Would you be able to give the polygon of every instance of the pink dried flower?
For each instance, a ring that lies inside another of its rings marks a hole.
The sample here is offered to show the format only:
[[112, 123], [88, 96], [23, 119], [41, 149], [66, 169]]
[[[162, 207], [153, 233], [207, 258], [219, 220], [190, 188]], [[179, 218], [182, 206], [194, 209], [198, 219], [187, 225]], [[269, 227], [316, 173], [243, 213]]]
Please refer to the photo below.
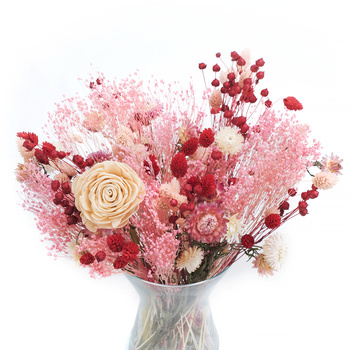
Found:
[[325, 190], [329, 189], [335, 186], [339, 179], [337, 175], [335, 173], [322, 171], [322, 172], [317, 173], [312, 179], [313, 185], [320, 189]]
[[322, 159], [321, 164], [322, 164], [321, 169], [323, 171], [327, 171], [327, 170], [338, 175], [339, 174], [340, 175], [341, 174], [340, 170], [343, 168], [341, 164], [340, 164], [343, 160], [336, 156], [332, 153], [331, 156], [326, 156]]

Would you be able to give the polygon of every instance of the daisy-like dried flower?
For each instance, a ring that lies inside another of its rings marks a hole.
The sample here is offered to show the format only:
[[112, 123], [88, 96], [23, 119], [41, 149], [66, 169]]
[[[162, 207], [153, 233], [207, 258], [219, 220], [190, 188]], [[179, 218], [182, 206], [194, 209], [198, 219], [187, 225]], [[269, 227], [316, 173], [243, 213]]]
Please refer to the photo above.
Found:
[[325, 190], [329, 189], [335, 186], [339, 179], [335, 173], [329, 172], [328, 171], [324, 171], [317, 173], [312, 179], [313, 185], [320, 189]]
[[326, 156], [322, 159], [321, 164], [322, 164], [321, 169], [323, 171], [329, 171], [338, 175], [342, 175], [341, 174], [340, 170], [343, 168], [341, 164], [340, 164], [343, 160], [336, 156], [332, 153], [331, 156]]
[[203, 250], [199, 248], [196, 246], [192, 247], [190, 247], [181, 254], [177, 261], [176, 265], [179, 270], [185, 269], [190, 273], [194, 272], [200, 265], [203, 259], [204, 254]]
[[242, 150], [244, 138], [241, 134], [238, 133], [238, 129], [236, 127], [230, 128], [232, 127], [225, 127], [221, 129], [220, 129], [216, 135], [215, 137], [215, 141], [220, 151], [226, 155], [234, 155], [238, 153]]
[[209, 101], [211, 107], [217, 109], [215, 108], [220, 108], [222, 103], [222, 99], [220, 90], [214, 90], [212, 93], [210, 98]]
[[263, 254], [259, 254], [255, 259], [253, 263], [253, 267], [258, 269], [258, 274], [264, 276], [273, 275], [274, 273], [274, 269], [269, 265], [265, 259]]
[[275, 270], [278, 271], [283, 264], [287, 255], [287, 247], [284, 242], [282, 237], [278, 232], [265, 240], [263, 247], [262, 253], [266, 262]]
[[228, 216], [227, 231], [226, 236], [226, 240], [230, 243], [235, 242], [239, 242], [240, 238], [239, 239], [239, 235], [241, 231], [243, 226], [240, 219], [237, 218], [238, 213], [234, 215], [229, 217]]

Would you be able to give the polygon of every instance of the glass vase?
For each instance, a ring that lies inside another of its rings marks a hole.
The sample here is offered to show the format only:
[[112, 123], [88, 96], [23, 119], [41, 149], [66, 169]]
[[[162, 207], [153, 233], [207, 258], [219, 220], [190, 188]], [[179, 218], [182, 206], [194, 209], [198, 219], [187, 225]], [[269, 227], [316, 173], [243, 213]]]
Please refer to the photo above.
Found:
[[157, 284], [145, 281], [137, 277], [129, 275], [127, 277], [138, 293], [140, 298], [140, 302], [135, 321], [130, 337], [128, 350], [219, 350], [219, 337], [212, 316], [209, 301], [209, 295], [213, 288], [221, 278], [222, 274], [207, 280], [197, 283], [185, 285], [176, 285], [170, 286]]

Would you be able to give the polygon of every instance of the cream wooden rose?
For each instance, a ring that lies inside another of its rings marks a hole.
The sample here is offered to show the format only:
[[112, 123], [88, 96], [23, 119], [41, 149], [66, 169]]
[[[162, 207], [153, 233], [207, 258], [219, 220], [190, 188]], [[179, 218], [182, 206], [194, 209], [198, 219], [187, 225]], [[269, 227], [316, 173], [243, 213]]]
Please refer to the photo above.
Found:
[[82, 222], [90, 231], [95, 232], [100, 228], [113, 229], [122, 227], [126, 225], [129, 219], [139, 208], [139, 203], [143, 201], [145, 193], [145, 188], [143, 183], [134, 170], [126, 164], [113, 161], [106, 161], [95, 165], [81, 175], [74, 178], [72, 185], [72, 191], [75, 197], [75, 205], [81, 213]]

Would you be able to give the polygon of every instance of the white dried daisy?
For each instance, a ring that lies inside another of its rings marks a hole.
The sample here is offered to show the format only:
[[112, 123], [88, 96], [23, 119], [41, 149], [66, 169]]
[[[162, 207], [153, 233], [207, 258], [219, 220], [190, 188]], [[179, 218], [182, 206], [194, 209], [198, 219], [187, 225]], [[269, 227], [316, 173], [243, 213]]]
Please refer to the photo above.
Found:
[[280, 269], [284, 262], [287, 255], [287, 247], [284, 242], [282, 237], [278, 232], [266, 239], [263, 245], [262, 249], [262, 253], [267, 264], [277, 271]]
[[240, 239], [240, 232], [242, 231], [243, 225], [241, 222], [241, 220], [237, 218], [237, 215], [239, 214], [236, 214], [232, 216], [227, 218], [228, 219], [227, 228], [226, 238], [229, 243], [236, 242], [238, 242]]
[[317, 173], [312, 179], [313, 185], [322, 190], [326, 190], [331, 188], [335, 186], [339, 179], [338, 176], [334, 173], [326, 171], [324, 171]]
[[203, 259], [204, 255], [204, 251], [196, 246], [193, 247], [190, 247], [182, 253], [180, 257], [178, 259], [176, 264], [178, 269], [180, 270], [185, 269], [190, 273], [194, 272], [200, 265]]
[[240, 134], [238, 132], [238, 128], [234, 127], [225, 127], [221, 129], [220, 129], [215, 136], [215, 141], [220, 151], [226, 155], [234, 155], [240, 152], [243, 146], [244, 137]]

